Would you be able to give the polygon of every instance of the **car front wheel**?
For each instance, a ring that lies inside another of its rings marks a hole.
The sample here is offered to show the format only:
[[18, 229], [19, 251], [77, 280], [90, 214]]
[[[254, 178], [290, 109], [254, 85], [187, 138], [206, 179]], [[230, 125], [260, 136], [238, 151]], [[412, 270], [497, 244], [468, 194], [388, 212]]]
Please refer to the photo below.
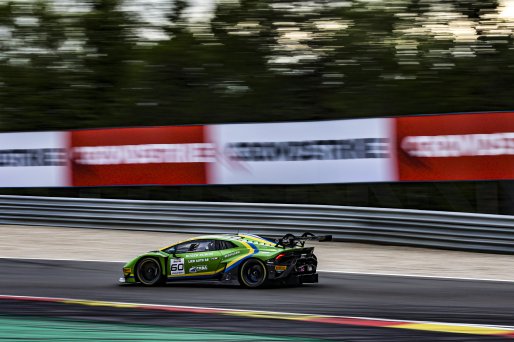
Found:
[[143, 258], [137, 265], [137, 270], [136, 272], [137, 278], [143, 285], [147, 286], [151, 286], [162, 283], [163, 278], [159, 261], [153, 258]]

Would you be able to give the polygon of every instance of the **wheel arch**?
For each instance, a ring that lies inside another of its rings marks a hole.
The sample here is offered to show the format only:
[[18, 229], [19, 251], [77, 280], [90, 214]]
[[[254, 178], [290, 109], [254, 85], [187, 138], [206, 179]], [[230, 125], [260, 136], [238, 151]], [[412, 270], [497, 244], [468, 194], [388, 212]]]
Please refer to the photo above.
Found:
[[251, 256], [244, 259], [243, 258], [237, 268], [237, 276], [240, 284], [246, 287], [252, 287], [242, 281], [243, 276], [242, 274], [242, 270], [244, 266], [245, 265], [250, 261], [254, 260], [258, 262], [262, 265], [265, 275], [264, 279], [262, 283], [255, 287], [260, 287], [265, 284], [270, 280], [269, 275], [269, 271], [266, 264], [263, 260], [259, 258], [254, 256]]
[[161, 274], [165, 279], [166, 277], [166, 268], [168, 257], [165, 257], [161, 255], [149, 254], [145, 254], [140, 256], [135, 260], [134, 265], [134, 276], [136, 281], [140, 281], [140, 279], [138, 279], [137, 269], [140, 263], [143, 259], [148, 258], [154, 259], [158, 262], [161, 267]]

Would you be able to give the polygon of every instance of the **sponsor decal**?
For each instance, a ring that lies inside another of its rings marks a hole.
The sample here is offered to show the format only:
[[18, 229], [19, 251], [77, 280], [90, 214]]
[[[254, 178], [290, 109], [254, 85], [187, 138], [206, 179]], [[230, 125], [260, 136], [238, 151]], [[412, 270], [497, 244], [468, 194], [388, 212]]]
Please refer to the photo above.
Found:
[[206, 262], [210, 261], [209, 260], [209, 258], [202, 258], [198, 259], [194, 259], [188, 261], [191, 263]]
[[173, 275], [177, 275], [184, 274], [184, 258], [173, 258], [175, 259], [170, 259], [170, 274]]
[[237, 255], [241, 253], [241, 251], [233, 251], [235, 252], [231, 252], [225, 255], [225, 258], [229, 258], [233, 256]]
[[248, 142], [230, 143], [227, 145], [225, 154], [232, 160], [243, 161], [295, 161], [318, 160], [335, 160], [354, 159], [385, 158], [389, 157], [389, 138], [361, 138], [359, 139], [325, 140], [305, 141], [277, 142]]
[[0, 187], [42, 187], [69, 186], [69, 177], [67, 143], [69, 134], [65, 132], [25, 132], [23, 133], [4, 133], [0, 134]]
[[144, 185], [207, 184], [206, 168], [208, 164], [216, 161], [215, 147], [212, 143], [204, 141], [204, 132], [205, 126], [169, 126], [163, 127], [125, 128], [75, 131], [71, 133], [72, 178], [74, 186], [129, 185]]
[[215, 152], [213, 144], [207, 143], [196, 143], [194, 144], [148, 144], [134, 145], [79, 147], [74, 148], [73, 151], [75, 157], [74, 162], [78, 164], [89, 165], [111, 165], [134, 164], [151, 164], [174, 163], [206, 163], [215, 161]]
[[402, 139], [401, 146], [402, 150], [412, 157], [440, 157], [485, 156], [514, 155], [514, 132], [506, 133], [478, 134], [456, 135], [420, 136], [409, 136]]
[[398, 169], [399, 180], [405, 181], [424, 180], [473, 180], [510, 179], [514, 178], [514, 113], [485, 113], [481, 114], [462, 114], [410, 117], [396, 118]]
[[[210, 257], [214, 255], [214, 252], [202, 252], [200, 253], [188, 253], [188, 256], [191, 257]], [[205, 259], [206, 261], [209, 259]]]
[[213, 184], [296, 184], [394, 181], [395, 175], [393, 149], [391, 145], [394, 119], [359, 119], [316, 122], [219, 125], [208, 126], [207, 141], [214, 143], [218, 151], [218, 162], [209, 165], [208, 172], [209, 182]]
[[194, 273], [199, 272], [206, 271], [208, 270], [207, 265], [198, 265], [190, 268], [188, 273]]
[[0, 167], [23, 167], [46, 166], [65, 166], [67, 161], [67, 151], [63, 148], [43, 148], [39, 149], [20, 149], [0, 150]]

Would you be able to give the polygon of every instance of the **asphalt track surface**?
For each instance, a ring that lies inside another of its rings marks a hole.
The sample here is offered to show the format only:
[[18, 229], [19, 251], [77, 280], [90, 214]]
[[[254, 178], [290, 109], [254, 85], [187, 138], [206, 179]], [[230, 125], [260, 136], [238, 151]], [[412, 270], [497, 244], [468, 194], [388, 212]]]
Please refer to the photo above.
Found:
[[[137, 286], [119, 286], [116, 280], [120, 277], [122, 264], [97, 262], [0, 259], [0, 295], [7, 295], [74, 298], [79, 299], [142, 303], [288, 312], [295, 313], [371, 317], [385, 319], [412, 320], [507, 326], [514, 326], [514, 283], [505, 282], [435, 279], [389, 276], [352, 275], [337, 273], [320, 273], [320, 284], [312, 284], [294, 288], [271, 288], [250, 290], [237, 287], [206, 284], [190, 284], [178, 283], [152, 288]], [[174, 314], [173, 322], [180, 325], [215, 329], [221, 327], [235, 331], [261, 331], [264, 326], [267, 333], [284, 334], [306, 337], [317, 337], [348, 341], [435, 341], [488, 341], [505, 340], [500, 337], [465, 335], [364, 327], [338, 327], [316, 324], [260, 319], [205, 317]], [[60, 304], [30, 305], [26, 303], [3, 301], [0, 305], [0, 313], [9, 314], [59, 315], [63, 313], [71, 317], [92, 317], [104, 320], [120, 320], [127, 323], [146, 317], [143, 321], [154, 324], [169, 324], [165, 314], [129, 313], [121, 309], [109, 308], [96, 308], [93, 314], [84, 308], [61, 308]]]

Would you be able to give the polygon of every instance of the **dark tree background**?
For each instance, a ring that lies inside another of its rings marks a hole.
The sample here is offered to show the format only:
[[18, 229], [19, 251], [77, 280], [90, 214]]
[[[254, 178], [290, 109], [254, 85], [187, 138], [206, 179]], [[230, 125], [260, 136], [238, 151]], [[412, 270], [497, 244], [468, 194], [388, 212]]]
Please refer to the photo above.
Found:
[[[189, 2], [163, 0], [156, 10], [160, 19], [151, 20], [142, 1], [134, 6], [134, 0], [44, 1], [3, 1], [0, 10], [0, 132], [128, 126], [314, 120], [449, 112], [514, 110], [514, 7], [507, 1], [393, 0], [387, 1], [319, 1], [255, 0], [223, 1], [203, 17], [192, 17]], [[3, 189], [2, 193], [66, 196], [84, 196], [191, 200], [313, 203], [506, 213], [514, 213], [512, 182], [451, 182], [447, 183], [373, 184], [291, 186], [231, 186], [55, 189]]]

